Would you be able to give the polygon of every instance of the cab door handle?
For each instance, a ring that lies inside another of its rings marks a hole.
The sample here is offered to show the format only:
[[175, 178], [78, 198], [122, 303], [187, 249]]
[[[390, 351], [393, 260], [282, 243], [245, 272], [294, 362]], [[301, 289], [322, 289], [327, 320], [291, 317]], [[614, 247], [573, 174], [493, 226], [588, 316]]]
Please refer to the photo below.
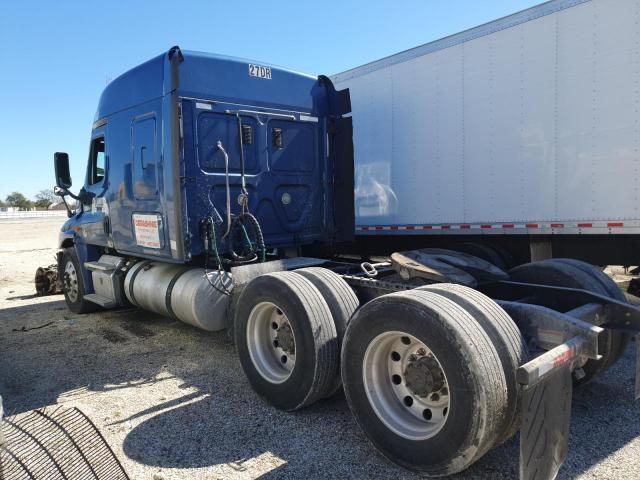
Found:
[[146, 146], [141, 146], [140, 149], [140, 160], [142, 169], [145, 169], [144, 156], [144, 151], [146, 148]]

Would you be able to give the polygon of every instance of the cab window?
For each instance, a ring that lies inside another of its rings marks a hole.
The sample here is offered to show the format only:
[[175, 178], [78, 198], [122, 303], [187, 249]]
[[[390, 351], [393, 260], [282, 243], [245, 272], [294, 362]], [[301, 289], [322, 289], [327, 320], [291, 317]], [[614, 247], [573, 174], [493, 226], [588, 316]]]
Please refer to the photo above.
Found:
[[90, 151], [89, 178], [89, 181], [91, 185], [98, 183], [104, 179], [106, 166], [105, 145], [104, 137], [99, 137], [92, 140]]

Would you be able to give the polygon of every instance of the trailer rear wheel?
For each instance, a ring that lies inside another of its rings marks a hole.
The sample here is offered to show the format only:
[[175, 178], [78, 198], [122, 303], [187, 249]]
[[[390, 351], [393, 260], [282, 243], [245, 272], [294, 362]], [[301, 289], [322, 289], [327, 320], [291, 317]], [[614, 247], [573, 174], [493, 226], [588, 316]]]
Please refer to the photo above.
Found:
[[[325, 268], [317, 267], [310, 267], [296, 270], [295, 272], [305, 277], [319, 290], [326, 302], [331, 312], [337, 335], [338, 343], [338, 348], [341, 348], [342, 342], [349, 320], [358, 307], [359, 303], [357, 296], [344, 279], [334, 272]], [[342, 385], [339, 365], [337, 365], [334, 376], [333, 385], [329, 390], [326, 396], [330, 396], [336, 393]]]
[[278, 272], [259, 276], [248, 283], [239, 297], [235, 320], [235, 338], [241, 365], [253, 389], [279, 409], [291, 411], [310, 405], [324, 396], [333, 385], [334, 375], [339, 367], [339, 352], [337, 334], [331, 316], [331, 311], [320, 293], [309, 280], [294, 272]]
[[73, 313], [80, 314], [89, 313], [99, 309], [98, 305], [84, 299], [85, 291], [85, 287], [79, 261], [74, 247], [65, 248], [60, 264], [60, 269], [59, 273], [62, 277], [63, 292], [67, 306]]
[[[602, 287], [606, 291], [608, 296], [624, 303], [629, 303], [625, 294], [612, 279], [599, 268], [585, 262], [574, 259], [562, 258], [557, 260], [562, 263], [573, 266], [592, 276]], [[600, 371], [604, 371], [617, 362], [623, 355], [631, 339], [631, 335], [611, 330], [607, 330], [608, 334], [606, 340], [607, 344], [606, 351], [608, 351], [605, 361], [600, 367]], [[586, 365], [583, 369], [587, 374]]]
[[435, 292], [412, 290], [378, 297], [360, 308], [349, 324], [342, 348], [342, 374], [347, 401], [357, 422], [377, 449], [389, 459], [405, 467], [431, 475], [448, 475], [464, 470], [489, 450], [500, 436], [501, 420], [508, 410], [506, 382], [500, 359], [490, 339], [476, 320], [461, 306]]
[[[558, 258], [529, 263], [516, 267], [509, 272], [512, 280], [533, 283], [552, 285], [571, 288], [579, 288], [610, 297], [621, 302], [627, 302], [626, 296], [613, 280], [599, 269], [587, 263], [573, 259]], [[623, 355], [630, 340], [630, 335], [606, 328], [599, 343], [599, 353], [603, 357], [599, 360], [590, 359], [581, 367], [585, 375], [578, 377], [574, 374], [574, 385], [581, 385], [587, 383], [614, 364]]]
[[505, 417], [501, 437], [498, 443], [507, 440], [520, 428], [521, 408], [521, 398], [519, 386], [516, 379], [516, 372], [519, 367], [529, 361], [529, 355], [524, 338], [514, 321], [497, 303], [477, 290], [462, 285], [452, 284], [435, 284], [429, 286], [419, 287], [418, 290], [425, 290], [437, 293], [451, 300], [461, 306], [475, 318], [490, 338], [500, 358], [507, 383], [509, 411]]
[[473, 242], [465, 242], [455, 249], [475, 256], [484, 260], [505, 271], [509, 270], [510, 265], [497, 249], [490, 245]]
[[613, 279], [612, 279], [599, 268], [595, 266], [579, 260], [566, 258], [560, 258], [551, 260], [561, 263], [572, 266], [579, 269], [585, 273], [591, 276], [594, 280], [598, 282], [607, 295], [615, 299], [626, 303], [627, 301], [625, 294], [618, 286]]

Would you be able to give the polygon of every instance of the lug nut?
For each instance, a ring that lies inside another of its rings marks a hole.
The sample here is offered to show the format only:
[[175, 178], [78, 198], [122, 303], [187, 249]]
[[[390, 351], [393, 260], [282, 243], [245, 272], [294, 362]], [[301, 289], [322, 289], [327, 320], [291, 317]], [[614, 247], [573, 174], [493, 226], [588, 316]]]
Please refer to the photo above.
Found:
[[426, 354], [426, 350], [423, 348], [421, 348], [417, 350], [417, 354], [421, 356], [425, 356]]

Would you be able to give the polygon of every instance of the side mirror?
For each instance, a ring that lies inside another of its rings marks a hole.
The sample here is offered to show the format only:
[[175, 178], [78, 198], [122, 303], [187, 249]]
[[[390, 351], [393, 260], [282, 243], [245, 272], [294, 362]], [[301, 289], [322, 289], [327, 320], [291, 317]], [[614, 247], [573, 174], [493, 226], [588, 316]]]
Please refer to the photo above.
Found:
[[70, 174], [69, 163], [69, 157], [67, 153], [61, 152], [55, 152], [54, 155], [54, 164], [56, 181], [56, 185], [60, 188], [66, 190], [72, 186], [72, 182]]

